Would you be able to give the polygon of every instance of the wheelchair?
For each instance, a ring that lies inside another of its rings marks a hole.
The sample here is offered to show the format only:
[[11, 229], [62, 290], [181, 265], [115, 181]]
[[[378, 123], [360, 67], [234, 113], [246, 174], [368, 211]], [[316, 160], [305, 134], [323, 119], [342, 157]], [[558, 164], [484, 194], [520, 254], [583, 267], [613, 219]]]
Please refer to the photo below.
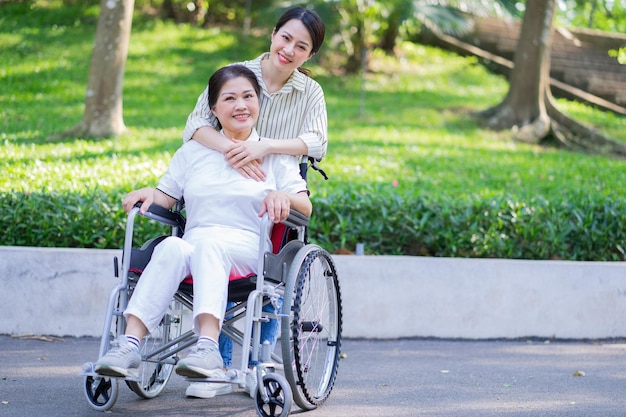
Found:
[[[228, 298], [235, 305], [226, 311], [221, 331], [241, 347], [241, 367], [227, 370], [226, 379], [202, 378], [185, 378], [190, 382], [208, 382], [231, 383], [244, 389], [247, 373], [256, 372], [257, 389], [253, 396], [258, 416], [289, 416], [294, 403], [305, 411], [314, 409], [328, 398], [336, 380], [341, 348], [342, 313], [340, 288], [336, 269], [330, 254], [319, 246], [307, 242], [308, 219], [293, 210], [286, 221], [275, 225], [265, 216], [261, 220], [260, 247], [257, 274], [243, 277], [230, 276]], [[193, 304], [192, 276], [181, 283], [157, 329], [143, 339], [140, 350], [142, 358], [138, 377], [118, 378], [100, 375], [95, 372], [95, 363], [84, 363], [81, 373], [84, 378], [84, 393], [89, 404], [94, 410], [109, 411], [118, 399], [120, 379], [138, 396], [148, 399], [158, 396], [166, 386], [179, 359], [179, 353], [196, 343], [197, 337], [192, 330], [185, 330], [184, 321], [189, 320]], [[122, 258], [120, 283], [111, 290], [98, 356], [103, 356], [109, 349], [114, 338], [124, 334], [125, 324], [123, 313], [144, 268], [149, 261], [153, 250], [167, 236], [183, 236], [185, 226], [182, 203], [171, 211], [153, 204], [145, 214], [139, 213], [139, 204], [128, 213]], [[145, 217], [169, 226], [171, 234], [150, 239], [139, 247], [134, 247], [133, 230], [136, 218]], [[276, 319], [280, 322], [279, 352], [274, 352], [268, 343], [260, 344], [261, 324], [270, 319]], [[120, 279], [118, 258], [114, 257], [114, 275]], [[263, 311], [263, 307], [271, 302], [274, 306], [274, 313]], [[248, 360], [258, 364], [250, 369]], [[271, 236], [271, 243], [267, 243], [265, 236]]]

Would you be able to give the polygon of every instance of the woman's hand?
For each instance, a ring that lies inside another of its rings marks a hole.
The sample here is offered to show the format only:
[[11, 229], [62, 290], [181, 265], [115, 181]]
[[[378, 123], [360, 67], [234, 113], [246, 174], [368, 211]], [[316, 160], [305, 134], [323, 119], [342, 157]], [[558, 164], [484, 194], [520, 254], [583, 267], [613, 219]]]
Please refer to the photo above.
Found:
[[140, 212], [144, 215], [154, 200], [154, 194], [155, 190], [152, 188], [143, 188], [141, 189], [135, 190], [128, 193], [124, 198], [122, 204], [125, 212], [129, 213], [132, 208], [134, 207], [137, 202], [144, 202], [140, 208]]
[[254, 179], [256, 181], [265, 181], [266, 176], [261, 166], [261, 160], [253, 160], [248, 163], [242, 166], [238, 167], [234, 167], [240, 174], [246, 178], [250, 179]]
[[224, 153], [228, 163], [245, 177], [253, 179], [257, 181], [265, 181], [265, 173], [261, 167], [262, 158], [268, 154], [269, 150], [269, 141], [245, 141], [243, 142], [234, 142]]
[[291, 206], [290, 195], [282, 191], [272, 191], [264, 199], [259, 213], [259, 217], [262, 217], [266, 212], [270, 219], [275, 223], [279, 223], [287, 219], [289, 215]]

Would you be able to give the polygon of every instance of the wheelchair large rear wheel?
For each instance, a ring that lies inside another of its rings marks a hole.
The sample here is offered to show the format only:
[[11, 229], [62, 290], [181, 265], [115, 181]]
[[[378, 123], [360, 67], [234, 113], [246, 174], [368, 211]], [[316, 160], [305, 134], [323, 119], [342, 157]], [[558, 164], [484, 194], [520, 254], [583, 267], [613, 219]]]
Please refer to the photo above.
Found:
[[125, 381], [130, 389], [142, 398], [150, 399], [159, 395], [165, 387], [171, 376], [175, 366], [175, 359], [167, 355], [167, 353], [157, 353], [151, 355], [152, 352], [174, 339], [180, 336], [182, 328], [182, 307], [180, 303], [173, 300], [169, 310], [161, 321], [156, 331], [144, 338], [141, 348], [142, 360], [139, 370], [139, 379], [136, 381]]
[[335, 266], [329, 253], [316, 245], [306, 245], [297, 252], [290, 267], [286, 281], [281, 323], [281, 343], [285, 376], [291, 387], [295, 403], [305, 410], [311, 410], [325, 401], [332, 390], [337, 373], [341, 344], [342, 315], [340, 289]]

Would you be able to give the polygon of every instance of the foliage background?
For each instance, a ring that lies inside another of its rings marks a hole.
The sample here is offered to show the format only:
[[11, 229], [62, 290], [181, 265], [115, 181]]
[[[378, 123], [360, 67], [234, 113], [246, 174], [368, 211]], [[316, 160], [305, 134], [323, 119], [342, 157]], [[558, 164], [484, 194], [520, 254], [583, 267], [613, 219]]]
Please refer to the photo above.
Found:
[[[591, 260], [624, 260], [625, 224], [625, 161], [574, 153], [551, 146], [533, 146], [510, 142], [508, 133], [482, 130], [471, 115], [500, 101], [507, 88], [504, 78], [490, 74], [474, 60], [404, 41], [392, 57], [377, 49], [371, 52], [367, 75], [337, 75], [333, 50], [325, 50], [311, 64], [315, 77], [325, 89], [328, 106], [330, 142], [328, 156], [321, 164], [331, 178], [327, 183], [314, 173], [308, 177], [315, 209], [309, 238], [330, 250], [353, 250], [357, 242], [365, 243], [366, 253], [377, 254]], [[159, 19], [146, 1], [135, 15], [124, 84], [124, 118], [131, 131], [118, 139], [83, 139], [49, 142], [48, 137], [80, 120], [98, 9], [97, 2], [24, 1], [0, 4], [0, 157], [3, 161], [0, 179], [0, 221], [5, 245], [120, 248], [125, 219], [120, 203], [123, 194], [134, 188], [156, 183], [179, 144], [182, 127], [209, 75], [221, 65], [258, 55], [268, 47], [269, 28], [253, 25], [251, 33], [245, 38], [237, 21], [230, 27], [228, 20], [205, 27]], [[572, 102], [558, 101], [563, 109], [619, 140], [626, 141], [625, 120]], [[148, 222], [139, 225], [140, 240], [158, 231], [159, 226]]]

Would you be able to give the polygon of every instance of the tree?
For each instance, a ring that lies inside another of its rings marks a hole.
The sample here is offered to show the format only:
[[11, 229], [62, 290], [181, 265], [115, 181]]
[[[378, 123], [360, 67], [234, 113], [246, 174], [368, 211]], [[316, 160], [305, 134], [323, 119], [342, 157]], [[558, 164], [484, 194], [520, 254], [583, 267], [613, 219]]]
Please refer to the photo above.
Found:
[[340, 23], [341, 29], [340, 33], [343, 45], [346, 50], [346, 61], [343, 66], [346, 73], [351, 74], [357, 73], [366, 67], [367, 53], [371, 36], [372, 16], [377, 13], [376, 6], [376, 2], [371, 0], [342, 0], [337, 7], [337, 11], [340, 18]]
[[82, 121], [70, 129], [54, 136], [59, 137], [111, 137], [118, 136], [125, 131], [125, 126], [122, 113], [122, 90], [124, 70], [127, 57], [131, 28], [134, 0], [101, 0], [101, 6], [91, 60], [85, 102], [85, 108]]
[[550, 120], [546, 108], [546, 100], [550, 95], [550, 55], [556, 0], [527, 0], [520, 34], [514, 58], [514, 67], [510, 75], [509, 90], [503, 101], [494, 107], [486, 110], [480, 114], [487, 126], [498, 130], [510, 128], [514, 130], [516, 139], [527, 142], [536, 143], [548, 135], [550, 131]]

